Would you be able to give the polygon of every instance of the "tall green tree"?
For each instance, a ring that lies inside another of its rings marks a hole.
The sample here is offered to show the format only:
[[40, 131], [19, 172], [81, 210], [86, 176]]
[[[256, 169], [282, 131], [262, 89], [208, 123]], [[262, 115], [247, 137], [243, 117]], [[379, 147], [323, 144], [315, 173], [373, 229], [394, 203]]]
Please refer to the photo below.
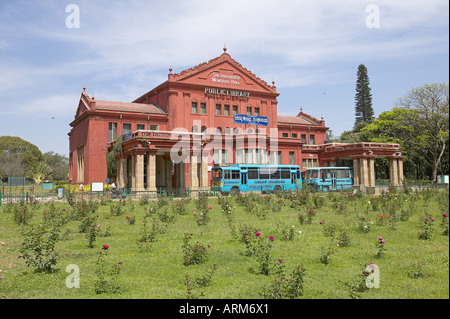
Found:
[[449, 116], [449, 85], [442, 83], [433, 83], [416, 88], [410, 91], [403, 97], [399, 99], [394, 108], [390, 111], [381, 113], [379, 117], [371, 124], [361, 130], [368, 141], [375, 142], [400, 143], [406, 157], [405, 164], [405, 174], [414, 174], [417, 179], [428, 178], [436, 180], [437, 173], [448, 174]]
[[374, 121], [374, 113], [372, 105], [372, 97], [369, 78], [367, 68], [363, 63], [358, 66], [356, 86], [355, 103], [355, 128], [361, 123], [368, 124]]
[[2, 175], [1, 178], [6, 179], [9, 175], [7, 174], [21, 174], [18, 176], [24, 176], [31, 177], [34, 171], [39, 168], [39, 164], [44, 157], [38, 147], [33, 144], [18, 137], [4, 136], [0, 136], [0, 167], [9, 167], [13, 164], [9, 161], [14, 161], [14, 165], [17, 169], [6, 171], [8, 172], [2, 171]]
[[438, 170], [441, 165], [449, 139], [449, 87], [448, 83], [434, 83], [421, 86], [411, 90], [397, 102], [397, 106], [413, 111], [417, 115], [417, 119], [410, 121], [409, 125], [413, 125], [418, 134], [416, 137], [416, 148], [430, 164], [432, 168], [431, 180], [436, 180]]
[[69, 160], [66, 156], [56, 153], [52, 152], [48, 152], [44, 154], [43, 153], [43, 157], [45, 162], [52, 170], [49, 177], [50, 177], [55, 181], [66, 180], [68, 179], [69, 167]]

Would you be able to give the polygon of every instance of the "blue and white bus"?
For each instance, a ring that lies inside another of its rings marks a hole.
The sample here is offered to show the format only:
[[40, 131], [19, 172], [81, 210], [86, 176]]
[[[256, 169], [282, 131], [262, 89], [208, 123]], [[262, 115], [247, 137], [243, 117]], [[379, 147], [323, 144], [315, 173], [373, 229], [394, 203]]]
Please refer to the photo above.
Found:
[[327, 191], [331, 190], [350, 189], [353, 185], [353, 168], [349, 167], [315, 167], [306, 169], [304, 178], [304, 182], [306, 186], [311, 186], [313, 189], [318, 190]]
[[271, 165], [249, 164], [232, 164], [228, 166], [213, 167], [212, 171], [211, 190], [215, 191], [219, 191], [223, 194], [246, 192], [252, 191], [273, 192], [288, 190], [295, 190], [301, 188], [301, 173], [300, 166], [294, 165]]

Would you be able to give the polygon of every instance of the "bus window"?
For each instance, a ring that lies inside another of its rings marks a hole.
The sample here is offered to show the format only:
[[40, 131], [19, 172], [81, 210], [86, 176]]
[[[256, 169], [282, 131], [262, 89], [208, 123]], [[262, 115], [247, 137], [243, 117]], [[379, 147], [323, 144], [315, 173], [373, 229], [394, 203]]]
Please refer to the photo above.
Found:
[[312, 179], [318, 178], [318, 171], [316, 170], [311, 170], [313, 171], [309, 171], [310, 175], [309, 178]]
[[248, 171], [248, 179], [254, 179], [252, 180], [258, 179], [258, 168], [249, 168]]
[[280, 179], [280, 169], [275, 168], [271, 168], [270, 172], [271, 174], [270, 178], [273, 179]]
[[222, 170], [220, 169], [216, 169], [218, 170], [213, 170], [212, 172], [212, 176], [213, 180], [222, 180]]
[[239, 180], [240, 178], [240, 172], [238, 171], [233, 170], [232, 172], [231, 170], [231, 179], [235, 180]]
[[231, 179], [231, 172], [226, 170], [222, 173], [224, 173], [224, 179], [227, 180]]
[[288, 169], [281, 169], [281, 179], [290, 179], [290, 170]]
[[260, 168], [260, 173], [259, 171], [260, 177], [260, 179], [263, 180], [268, 180], [270, 175], [270, 172], [268, 168]]
[[350, 173], [348, 169], [339, 169], [341, 170], [337, 170], [336, 177], [339, 178], [348, 178], [350, 177]]

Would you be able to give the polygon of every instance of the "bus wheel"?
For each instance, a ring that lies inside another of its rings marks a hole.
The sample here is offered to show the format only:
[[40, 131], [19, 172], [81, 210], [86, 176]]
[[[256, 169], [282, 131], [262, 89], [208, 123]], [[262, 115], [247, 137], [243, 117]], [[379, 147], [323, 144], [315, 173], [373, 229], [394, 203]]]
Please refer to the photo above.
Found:
[[232, 187], [230, 191], [230, 194], [237, 195], [239, 195], [240, 191], [238, 187]]
[[281, 188], [279, 185], [276, 185], [273, 190], [274, 194], [275, 193], [281, 192], [282, 189]]
[[324, 186], [323, 189], [324, 192], [329, 192], [329, 187], [328, 186]]

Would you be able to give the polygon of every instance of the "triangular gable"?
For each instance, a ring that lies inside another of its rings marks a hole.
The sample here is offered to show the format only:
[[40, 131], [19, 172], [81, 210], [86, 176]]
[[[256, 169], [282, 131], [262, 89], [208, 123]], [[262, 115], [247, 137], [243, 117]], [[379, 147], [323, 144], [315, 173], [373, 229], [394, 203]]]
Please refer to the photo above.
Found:
[[90, 99], [86, 92], [84, 90], [81, 95], [78, 107], [76, 113], [75, 118], [77, 118], [83, 114], [85, 112], [90, 110]]
[[173, 75], [170, 80], [177, 82], [207, 86], [219, 87], [245, 91], [245, 90], [254, 91], [260, 91], [266, 93], [276, 93], [276, 87], [273, 85], [271, 86], [230, 57], [228, 53], [223, 53], [222, 55], [205, 63], [201, 64], [189, 69]]
[[324, 123], [323, 116], [321, 120], [319, 120], [316, 118], [306, 113], [304, 113], [302, 109], [301, 110], [298, 114], [297, 117], [301, 118], [307, 121], [311, 122], [311, 124], [317, 124], [322, 125]]

